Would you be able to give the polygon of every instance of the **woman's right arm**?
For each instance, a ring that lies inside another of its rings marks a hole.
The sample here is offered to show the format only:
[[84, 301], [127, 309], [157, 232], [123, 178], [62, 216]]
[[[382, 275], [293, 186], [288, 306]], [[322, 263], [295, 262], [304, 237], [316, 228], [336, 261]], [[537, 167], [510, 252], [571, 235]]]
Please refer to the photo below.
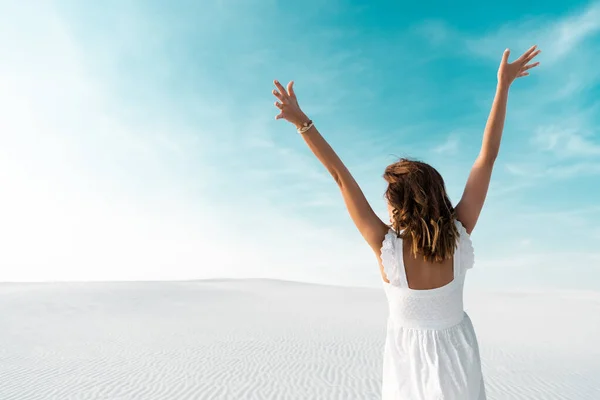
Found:
[[308, 118], [301, 110], [294, 91], [292, 81], [288, 86], [287, 90], [279, 82], [275, 81], [276, 89], [272, 93], [280, 100], [274, 104], [281, 110], [276, 119], [284, 119], [290, 122], [300, 129], [304, 126], [311, 126], [301, 135], [312, 152], [328, 171], [340, 189], [344, 202], [351, 218], [360, 233], [377, 255], [379, 254], [384, 238], [389, 229], [374, 212], [356, 181], [339, 157]]
[[461, 222], [469, 234], [473, 231], [482, 210], [487, 194], [494, 164], [498, 154], [504, 126], [509, 90], [512, 83], [517, 78], [529, 75], [526, 71], [540, 64], [538, 63], [529, 64], [540, 52], [534, 45], [513, 63], [508, 63], [508, 58], [510, 53], [508, 49], [504, 52], [498, 74], [498, 84], [492, 107], [484, 132], [481, 150], [471, 170], [461, 199], [456, 208], [457, 219]]

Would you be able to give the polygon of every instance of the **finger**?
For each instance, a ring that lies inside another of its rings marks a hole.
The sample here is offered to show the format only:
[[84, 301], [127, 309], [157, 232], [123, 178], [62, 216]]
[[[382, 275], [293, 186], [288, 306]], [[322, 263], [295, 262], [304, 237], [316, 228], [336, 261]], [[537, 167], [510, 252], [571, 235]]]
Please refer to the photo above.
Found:
[[275, 118], [276, 120], [284, 118], [283, 115], [283, 113], [278, 114]]
[[275, 96], [276, 97], [283, 102], [284, 102], [285, 99], [284, 98], [282, 94], [276, 90], [274, 89], [272, 92]]
[[277, 88], [279, 91], [281, 95], [283, 95], [284, 98], [288, 97], [288, 94], [284, 87], [278, 82], [280, 81], [275, 80], [274, 83]]
[[536, 67], [541, 63], [538, 62], [524, 66], [521, 70], [521, 72], [523, 72], [535, 67]]
[[537, 47], [537, 45], [535, 45], [530, 48], [517, 59], [516, 61], [521, 62], [527, 58], [532, 52], [534, 52]]
[[517, 74], [517, 78], [524, 77], [524, 76], [528, 76], [530, 74], [527, 72], [521, 72], [518, 76]]
[[531, 60], [541, 53], [541, 50], [537, 50], [529, 55], [522, 63], [525, 64], [529, 63]]
[[287, 90], [290, 96], [294, 98], [296, 98], [295, 92], [293, 87], [294, 83], [294, 81], [290, 81], [287, 86]]
[[274, 105], [278, 108], [282, 110], [283, 108], [283, 104], [279, 102], [275, 102]]
[[519, 57], [519, 60], [521, 60], [525, 59], [531, 55], [537, 48], [537, 45], [535, 45], [531, 47]]
[[504, 52], [502, 58], [502, 63], [504, 64], [508, 63], [508, 59], [510, 55], [510, 49], [507, 48]]

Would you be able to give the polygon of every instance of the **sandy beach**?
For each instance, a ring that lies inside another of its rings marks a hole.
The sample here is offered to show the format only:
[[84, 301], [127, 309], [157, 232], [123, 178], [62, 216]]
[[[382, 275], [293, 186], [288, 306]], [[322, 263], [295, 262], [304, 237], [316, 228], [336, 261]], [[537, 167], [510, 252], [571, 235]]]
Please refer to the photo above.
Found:
[[[376, 288], [350, 288], [271, 280], [208, 280], [181, 282], [0, 284], [0, 400], [129, 399], [211, 399], [377, 399], [380, 392], [381, 366], [387, 309], [383, 291]], [[483, 293], [466, 291], [465, 303], [479, 336], [489, 399], [587, 400], [600, 398], [600, 294], [592, 292], [501, 292]]]

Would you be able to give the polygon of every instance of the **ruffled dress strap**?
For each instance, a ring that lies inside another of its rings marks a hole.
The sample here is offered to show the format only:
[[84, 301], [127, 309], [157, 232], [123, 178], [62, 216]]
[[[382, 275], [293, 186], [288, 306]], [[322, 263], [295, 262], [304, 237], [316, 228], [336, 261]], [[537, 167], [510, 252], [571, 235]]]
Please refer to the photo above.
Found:
[[404, 278], [404, 272], [402, 264], [402, 244], [394, 230], [390, 229], [383, 240], [381, 250], [381, 260], [384, 271], [390, 284], [396, 286], [403, 286]]
[[[457, 253], [455, 253], [455, 259], [458, 255], [458, 261], [457, 265], [460, 273], [465, 273], [474, 266], [474, 250], [472, 242], [470, 236], [467, 232], [465, 228], [460, 221], [456, 220], [455, 221], [456, 226], [459, 233], [459, 237], [457, 245]], [[456, 265], [455, 267], [455, 273], [456, 271]]]

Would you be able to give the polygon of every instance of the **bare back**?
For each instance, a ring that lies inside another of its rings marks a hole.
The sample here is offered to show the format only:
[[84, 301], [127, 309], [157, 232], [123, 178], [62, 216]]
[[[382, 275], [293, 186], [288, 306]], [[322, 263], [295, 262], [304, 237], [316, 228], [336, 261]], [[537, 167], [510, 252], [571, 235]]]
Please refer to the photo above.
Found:
[[454, 278], [453, 258], [447, 259], [440, 263], [433, 263], [425, 261], [418, 253], [416, 257], [412, 254], [409, 243], [403, 242], [403, 262], [407, 281], [410, 289], [417, 290], [428, 290], [442, 287], [450, 283]]
[[[429, 290], [439, 288], [447, 285], [454, 280], [454, 257], [447, 259], [440, 263], [433, 263], [427, 261], [422, 257], [417, 254], [416, 258], [412, 253], [411, 247], [409, 241], [402, 241], [402, 263], [404, 267], [404, 272], [409, 288], [415, 290]], [[380, 257], [379, 264], [381, 276], [385, 282], [390, 283], [386, 275]]]

